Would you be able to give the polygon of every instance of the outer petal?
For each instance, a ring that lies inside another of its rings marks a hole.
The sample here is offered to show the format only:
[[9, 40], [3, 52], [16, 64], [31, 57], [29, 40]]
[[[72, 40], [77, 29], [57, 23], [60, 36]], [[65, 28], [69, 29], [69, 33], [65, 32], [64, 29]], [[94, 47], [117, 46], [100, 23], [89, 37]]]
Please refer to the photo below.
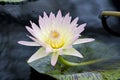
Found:
[[40, 58], [42, 58], [48, 55], [48, 54], [45, 53], [45, 48], [41, 47], [38, 51], [31, 56], [27, 62], [29, 63], [36, 60]]
[[79, 18], [77, 17], [71, 22], [71, 26], [72, 25], [76, 27], [75, 25], [77, 24]]
[[49, 18], [46, 13], [45, 11], [44, 14], [44, 18], [48, 18], [47, 19]]
[[25, 26], [28, 32], [32, 34], [34, 37], [34, 34], [33, 29], [29, 28], [31, 27]]
[[34, 23], [31, 21], [30, 22], [33, 30], [37, 32], [40, 32], [40, 28]]
[[39, 40], [31, 36], [27, 35], [29, 38], [37, 43], [42, 46], [45, 46], [45, 44]]
[[38, 32], [33, 30], [34, 29], [29, 28], [31, 27], [26, 26], [26, 28], [28, 31], [29, 32], [34, 36], [34, 37], [39, 38], [40, 35], [41, 37], [41, 31], [39, 30]]
[[67, 49], [63, 50], [63, 55], [69, 55], [78, 57], [82, 58], [84, 57], [80, 54], [82, 53], [80, 53], [76, 50], [73, 48], [69, 48], [71, 49]]
[[85, 22], [84, 24], [82, 24], [76, 28], [75, 34], [79, 34], [84, 31], [86, 24]]
[[44, 29], [45, 25], [43, 21], [43, 19], [40, 15], [39, 17], [39, 22], [38, 20], [39, 24], [39, 25], [42, 31]]
[[55, 20], [55, 15], [51, 12], [49, 16], [49, 17], [51, 20]]
[[39, 46], [41, 45], [35, 42], [23, 41], [18, 41], [18, 43], [23, 45], [30, 46]]
[[83, 39], [79, 39], [74, 42], [73, 45], [78, 44], [90, 42], [94, 41], [96, 39], [90, 38], [85, 38]]
[[70, 23], [71, 27], [71, 31], [74, 32], [75, 32], [75, 30], [78, 25], [77, 23], [79, 18], [77, 17]]
[[61, 19], [62, 18], [62, 14], [60, 10], [59, 10], [56, 16], [56, 18]]
[[56, 63], [58, 59], [58, 55], [59, 57], [58, 53], [53, 53], [51, 59], [51, 65], [54, 66], [55, 66]]
[[64, 18], [63, 21], [63, 23], [68, 24], [70, 24], [71, 18], [69, 15], [71, 14], [69, 13], [67, 13]]
[[61, 25], [61, 24], [63, 21], [63, 19], [61, 11], [59, 10], [56, 16], [55, 24], [56, 23], [58, 24], [56, 25]]

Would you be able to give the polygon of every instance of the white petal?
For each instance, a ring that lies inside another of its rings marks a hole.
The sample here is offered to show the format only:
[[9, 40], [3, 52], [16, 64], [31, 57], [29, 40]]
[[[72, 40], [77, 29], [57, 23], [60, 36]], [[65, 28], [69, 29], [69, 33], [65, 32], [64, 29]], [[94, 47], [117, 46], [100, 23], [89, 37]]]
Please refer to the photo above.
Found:
[[[42, 18], [40, 15], [39, 17], [39, 25], [41, 30], [41, 34], [45, 36], [46, 36], [47, 33], [48, 35], [48, 30], [49, 32], [51, 22], [49, 21], [51, 21], [49, 17], [48, 19], [45, 17]], [[47, 14], [46, 13], [46, 15], [47, 15]], [[49, 26], [48, 27], [48, 25], [49, 25]]]
[[73, 44], [78, 44], [90, 42], [94, 41], [96, 39], [90, 38], [83, 38], [85, 39], [80, 39], [76, 40]]
[[76, 31], [75, 29], [74, 34], [79, 34], [84, 31], [86, 24], [85, 22], [84, 24], [82, 24], [76, 28]]
[[31, 36], [27, 35], [30, 39], [34, 41], [39, 43], [39, 41], [35, 38]]
[[40, 15], [39, 17], [39, 21], [38, 19], [39, 25], [42, 31], [44, 29], [45, 25], [43, 21], [43, 19]]
[[34, 33], [32, 29], [28, 26], [25, 26], [28, 32], [32, 34], [33, 36], [34, 34]]
[[47, 18], [48, 20], [48, 17], [45, 11], [44, 14], [44, 18]]
[[77, 16], [71, 23], [71, 25], [75, 26], [77, 23], [79, 18]]
[[44, 28], [48, 26], [50, 26], [51, 22], [47, 14], [46, 13], [45, 11], [44, 13], [44, 17], [43, 18], [45, 27]]
[[83, 58], [82, 54], [73, 48], [69, 48], [71, 49], [67, 49], [63, 50], [63, 55], [69, 55], [78, 57]]
[[71, 29], [72, 30], [70, 31], [75, 32], [75, 30], [78, 25], [77, 23], [79, 18], [77, 17], [70, 23]]
[[[36, 32], [32, 29], [30, 27], [26, 26], [26, 28], [32, 35], [33, 36], [37, 38], [41, 33], [39, 32], [39, 35], [37, 35], [38, 33], [36, 35]], [[28, 35], [28, 37], [29, 37], [29, 36]], [[40, 37], [39, 36], [39, 38], [40, 38]]]
[[55, 20], [55, 15], [51, 12], [49, 16], [49, 17], [51, 20]]
[[52, 49], [50, 47], [46, 47], [46, 53], [51, 53], [52, 51]]
[[39, 40], [31, 36], [27, 35], [29, 38], [37, 43], [42, 46], [44, 46], [44, 44]]
[[41, 45], [35, 42], [23, 41], [18, 41], [18, 43], [23, 45], [30, 46], [39, 46]]
[[70, 24], [71, 18], [69, 15], [71, 14], [69, 13], [67, 13], [64, 18], [63, 21], [63, 23], [67, 24], [65, 23]]
[[33, 30], [39, 32], [40, 30], [40, 29], [36, 24], [31, 21], [30, 22]]
[[29, 27], [27, 25], [26, 28], [28, 31], [29, 32], [35, 37], [37, 38], [41, 38], [38, 36], [41, 36], [41, 31], [40, 30], [36, 31], [35, 31]]
[[58, 58], [59, 55], [56, 53], [52, 53], [51, 61], [51, 65], [54, 66], [55, 66], [56, 62], [57, 62]]
[[45, 53], [45, 48], [41, 47], [38, 51], [31, 56], [27, 62], [29, 63], [36, 60], [44, 57], [48, 55], [48, 54]]
[[61, 19], [62, 18], [62, 14], [60, 9], [57, 14], [56, 18]]
[[61, 11], [59, 10], [56, 16], [55, 24], [56, 22], [57, 24], [55, 25], [61, 25], [61, 24], [63, 21], [63, 19]]

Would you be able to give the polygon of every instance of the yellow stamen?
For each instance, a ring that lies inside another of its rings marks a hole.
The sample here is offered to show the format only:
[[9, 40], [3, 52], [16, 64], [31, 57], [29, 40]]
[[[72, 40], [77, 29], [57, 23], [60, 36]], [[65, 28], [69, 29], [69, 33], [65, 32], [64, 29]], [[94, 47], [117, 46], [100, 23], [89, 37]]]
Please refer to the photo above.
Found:
[[58, 32], [54, 30], [53, 32], [52, 30], [48, 38], [45, 40], [47, 44], [48, 44], [54, 49], [58, 49], [62, 47], [63, 47], [63, 46], [65, 42], [64, 38], [62, 36], [61, 37], [59, 32], [58, 34]]
[[64, 40], [61, 39], [57, 40], [52, 39], [48, 39], [46, 42], [54, 49], [56, 49], [61, 48], [64, 44]]
[[53, 49], [57, 49], [62, 47], [64, 44], [64, 42], [62, 41], [59, 42], [57, 41], [53, 42], [50, 43], [52, 44], [50, 44]]

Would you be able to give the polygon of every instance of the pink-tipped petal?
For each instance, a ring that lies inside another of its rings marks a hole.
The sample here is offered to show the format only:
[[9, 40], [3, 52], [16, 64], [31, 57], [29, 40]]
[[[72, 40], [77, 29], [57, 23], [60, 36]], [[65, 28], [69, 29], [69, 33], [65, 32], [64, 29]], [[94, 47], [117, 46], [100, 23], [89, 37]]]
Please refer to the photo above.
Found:
[[67, 49], [63, 50], [63, 55], [69, 55], [78, 57], [83, 58], [82, 54], [73, 48], [69, 48], [71, 49]]
[[[32, 32], [34, 33], [31, 33], [35, 38], [40, 39], [42, 34], [40, 29], [34, 22], [33, 24], [30, 20], [30, 22], [32, 26]], [[27, 28], [30, 30], [30, 28], [26, 27]]]
[[48, 28], [51, 29], [52, 29], [53, 26], [56, 22], [55, 18], [56, 19], [55, 14], [54, 13], [53, 15], [52, 11], [49, 16], [49, 20], [51, 24], [52, 25]]
[[42, 21], [43, 19], [39, 14], [39, 20]]
[[67, 14], [66, 14], [63, 20], [64, 23], [66, 24], [70, 24], [71, 20], [71, 17], [69, 15], [71, 14], [69, 13]]
[[28, 31], [28, 32], [32, 33], [30, 34], [37, 38], [41, 35], [41, 32], [39, 31], [35, 31], [29, 27], [27, 26], [25, 26]]
[[39, 18], [39, 22], [38, 20], [39, 23], [39, 27], [40, 25], [41, 30], [44, 29], [44, 24], [43, 19], [40, 15]]
[[43, 43], [35, 38], [31, 36], [27, 35], [30, 39], [34, 41], [40, 45], [43, 46]]
[[86, 23], [82, 24], [81, 25], [77, 27], [76, 32], [77, 33], [79, 34], [84, 31], [86, 24]]
[[[50, 20], [49, 19], [45, 19], [45, 17], [41, 18], [43, 17], [39, 16], [39, 25], [42, 32], [40, 33], [45, 32], [47, 32], [47, 30], [50, 26], [47, 27], [47, 26], [50, 22]], [[48, 20], [49, 20], [49, 21], [48, 22]]]
[[63, 17], [62, 16], [61, 10], [59, 10], [56, 17], [57, 18], [59, 19]]
[[18, 41], [18, 43], [23, 45], [30, 46], [39, 46], [41, 45], [35, 42], [23, 41]]
[[25, 26], [27, 30], [27, 31], [33, 35], [34, 35], [34, 33], [32, 29], [30, 28], [31, 27]]
[[42, 58], [48, 55], [48, 54], [45, 53], [45, 48], [41, 47], [40, 49], [31, 56], [27, 62], [29, 63], [41, 58]]
[[82, 39], [79, 39], [74, 42], [73, 45], [78, 44], [80, 44], [90, 42], [94, 41], [96, 39], [90, 38], [86, 38]]
[[36, 42], [40, 42], [35, 38], [31, 36], [27, 35], [25, 35], [27, 36], [32, 40]]
[[48, 17], [45, 11], [44, 14], [44, 18], [47, 18], [48, 20]]
[[52, 53], [51, 61], [51, 65], [54, 66], [55, 66], [56, 62], [57, 64], [58, 56], [60, 56], [56, 53]]
[[48, 15], [47, 16], [46, 12], [44, 12], [44, 17], [43, 18], [45, 25], [51, 26], [50, 25], [50, 21]]
[[58, 25], [62, 25], [61, 24], [63, 20], [62, 14], [60, 10], [59, 10], [56, 16], [55, 24], [56, 22]]
[[30, 22], [32, 26], [32, 30], [33, 28], [34, 32], [38, 33], [36, 32], [40, 32], [40, 28], [34, 23], [31, 21]]
[[71, 26], [72, 24], [73, 26], [77, 24], [79, 18], [77, 17], [71, 22]]
[[49, 18], [54, 20], [55, 19], [55, 15], [51, 12], [49, 16]]

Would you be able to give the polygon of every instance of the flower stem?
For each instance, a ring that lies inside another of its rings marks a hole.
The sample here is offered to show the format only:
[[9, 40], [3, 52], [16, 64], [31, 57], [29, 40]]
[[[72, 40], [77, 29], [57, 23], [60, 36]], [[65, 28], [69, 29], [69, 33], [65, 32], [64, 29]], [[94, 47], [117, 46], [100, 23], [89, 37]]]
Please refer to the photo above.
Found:
[[92, 64], [103, 61], [108, 60], [108, 58], [100, 59], [88, 61], [85, 62], [75, 63], [65, 60], [62, 56], [59, 56], [59, 58], [60, 62], [67, 66], [83, 66]]
[[102, 14], [104, 16], [113, 16], [120, 17], [120, 12], [116, 11], [103, 11]]

